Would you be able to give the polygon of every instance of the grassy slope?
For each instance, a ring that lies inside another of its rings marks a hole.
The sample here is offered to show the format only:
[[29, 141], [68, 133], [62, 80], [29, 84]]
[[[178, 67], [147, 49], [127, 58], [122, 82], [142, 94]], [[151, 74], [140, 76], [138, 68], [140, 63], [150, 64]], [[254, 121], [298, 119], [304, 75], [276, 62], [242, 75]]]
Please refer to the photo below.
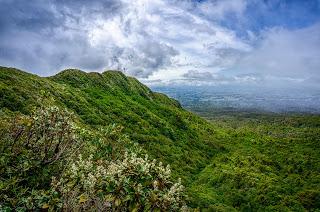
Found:
[[[126, 77], [119, 72], [109, 71], [102, 74], [94, 73], [85, 73], [78, 70], [67, 70], [55, 76], [48, 78], [42, 78], [10, 68], [0, 68], [0, 108], [29, 113], [33, 106], [50, 103], [59, 105], [75, 112], [80, 122], [93, 128], [114, 123], [118, 123], [124, 126], [127, 133], [135, 141], [139, 142], [152, 156], [172, 165], [174, 177], [182, 177], [192, 201], [190, 206], [198, 206], [212, 210], [230, 211], [234, 209], [248, 211], [281, 210], [279, 211], [312, 209], [319, 208], [320, 196], [320, 163], [319, 158], [320, 116], [284, 116], [271, 114], [233, 113], [234, 114], [205, 110], [199, 114], [210, 120], [212, 125], [182, 108], [179, 103], [162, 94], [155, 93], [133, 78]], [[38, 101], [44, 94], [46, 102]]]
[[[113, 123], [117, 123], [125, 127], [125, 132], [135, 141], [141, 144], [151, 156], [171, 165], [173, 176], [182, 178], [183, 182], [187, 185], [192, 182], [194, 178], [207, 164], [215, 153], [219, 151], [216, 142], [218, 135], [212, 129], [210, 124], [197, 116], [181, 108], [178, 102], [162, 94], [152, 92], [151, 90], [133, 78], [127, 77], [120, 72], [114, 71], [107, 71], [102, 74], [96, 73], [87, 73], [77, 70], [66, 70], [53, 77], [43, 78], [11, 68], [1, 67], [0, 72], [0, 108], [5, 108], [11, 111], [18, 111], [28, 114], [34, 106], [50, 103], [67, 108], [76, 114], [80, 122], [93, 128]], [[43, 101], [42, 96], [47, 96]]]

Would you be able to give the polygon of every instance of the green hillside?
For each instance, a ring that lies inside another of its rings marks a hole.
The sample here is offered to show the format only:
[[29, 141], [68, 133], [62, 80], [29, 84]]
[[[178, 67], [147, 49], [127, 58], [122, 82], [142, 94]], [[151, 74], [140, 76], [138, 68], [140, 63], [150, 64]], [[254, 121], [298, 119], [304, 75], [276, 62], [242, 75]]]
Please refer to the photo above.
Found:
[[43, 78], [10, 68], [0, 68], [0, 83], [1, 108], [6, 108], [12, 111], [19, 111], [28, 115], [34, 106], [39, 106], [43, 103], [39, 99], [45, 96], [45, 100], [74, 112], [82, 123], [91, 127], [96, 128], [114, 123], [125, 127], [125, 131], [133, 141], [140, 143], [150, 155], [166, 163], [171, 165], [176, 175], [181, 176], [186, 182], [192, 179], [192, 175], [198, 173], [207, 163], [217, 150], [215, 139], [216, 135], [209, 124], [197, 116], [181, 108], [179, 103], [163, 94], [153, 92], [134, 78], [126, 77], [123, 73], [116, 71], [107, 71], [101, 74], [97, 73], [86, 73], [79, 70], [66, 70], [52, 77]]
[[183, 109], [177, 101], [169, 98], [163, 94], [153, 92], [134, 78], [126, 77], [123, 73], [116, 71], [107, 71], [103, 73], [86, 73], [79, 70], [66, 70], [54, 76], [46, 78], [39, 77], [16, 69], [0, 67], [0, 109], [30, 114], [34, 107], [38, 107], [42, 105], [56, 105], [74, 112], [78, 120], [82, 125], [94, 129], [111, 124], [118, 124], [124, 127], [124, 133], [128, 135], [132, 141], [139, 143], [152, 158], [156, 158], [166, 164], [170, 164], [174, 178], [182, 178], [183, 184], [189, 184], [211, 159], [216, 152], [220, 151], [216, 141], [218, 136], [213, 130], [209, 123], [195, 115]]
[[227, 151], [218, 153], [206, 168], [202, 170], [190, 187], [195, 200], [200, 206], [214, 205], [224, 210], [231, 211], [235, 209], [242, 211], [319, 211], [320, 205], [320, 116], [309, 114], [283, 114], [248, 112], [202, 109], [196, 111], [200, 116], [204, 117], [212, 123], [215, 129], [225, 133], [225, 137], [219, 141], [223, 144]]
[[[107, 71], [103, 73], [88, 73], [73, 69], [65, 70], [54, 76], [45, 78], [34, 75], [12, 68], [0, 67], [0, 114], [2, 121], [0, 127], [0, 136], [11, 130], [10, 120], [18, 114], [32, 117], [36, 108], [43, 108], [55, 106], [74, 113], [73, 120], [81, 130], [82, 139], [84, 143], [76, 155], [92, 153], [98, 164], [101, 158], [121, 158], [124, 154], [123, 148], [136, 148], [131, 142], [136, 143], [143, 153], [147, 153], [151, 159], [155, 159], [171, 166], [172, 180], [177, 181], [180, 177], [186, 189], [188, 207], [211, 211], [307, 211], [315, 211], [320, 208], [320, 161], [319, 156], [320, 116], [314, 115], [243, 114], [239, 112], [229, 114], [206, 110], [199, 113], [204, 119], [182, 108], [179, 102], [162, 94], [154, 92], [134, 78], [125, 76], [121, 71]], [[25, 159], [17, 144], [18, 156], [12, 147], [1, 159], [1, 180], [10, 179], [0, 184], [1, 191], [11, 192], [12, 197], [19, 192], [23, 201], [31, 186], [46, 187], [51, 181], [51, 176], [60, 175], [56, 166], [40, 169], [44, 177], [29, 176], [39, 172], [27, 171], [19, 178], [12, 174], [20, 171], [8, 159], [13, 160], [18, 164]], [[118, 129], [124, 137], [114, 136], [111, 129]], [[11, 191], [15, 184], [23, 185], [19, 191]], [[6, 168], [3, 164], [9, 164], [15, 172]], [[19, 132], [14, 127], [11, 136]], [[110, 128], [110, 124], [116, 124], [117, 128]], [[0, 195], [0, 207], [2, 198], [10, 198]], [[10, 204], [16, 204], [14, 197]], [[6, 142], [6, 138], [2, 136], [2, 142]], [[118, 199], [113, 199], [114, 203], [119, 203]], [[32, 155], [34, 161], [39, 157]], [[81, 196], [80, 203], [86, 199]], [[47, 208], [47, 203], [40, 202]], [[24, 177], [29, 180], [20, 181]], [[117, 140], [124, 140], [125, 144]], [[13, 141], [18, 140], [13, 136]], [[84, 142], [89, 139], [89, 144]], [[139, 206], [139, 211], [144, 207]], [[26, 121], [26, 127], [30, 126]], [[129, 207], [137, 208], [135, 205]]]

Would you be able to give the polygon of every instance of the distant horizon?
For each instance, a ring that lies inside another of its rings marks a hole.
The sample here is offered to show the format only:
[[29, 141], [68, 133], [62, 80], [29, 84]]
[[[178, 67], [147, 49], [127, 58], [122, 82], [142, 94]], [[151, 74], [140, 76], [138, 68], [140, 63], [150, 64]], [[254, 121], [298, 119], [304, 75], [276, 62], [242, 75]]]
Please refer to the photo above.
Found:
[[[231, 108], [237, 111], [252, 111], [269, 112], [282, 113], [291, 112], [320, 114], [320, 91], [319, 87], [315, 87], [311, 84], [300, 84], [303, 86], [288, 86], [287, 84], [280, 86], [260, 84], [222, 84], [183, 84], [155, 84], [142, 81], [147, 87], [154, 91], [163, 93], [177, 100], [186, 108], [191, 110], [197, 107], [199, 107], [224, 110], [225, 109]], [[76, 70], [88, 73], [82, 70], [73, 68], [69, 68], [56, 73], [57, 74], [67, 70]], [[106, 70], [103, 72], [112, 71], [122, 71], [116, 70]], [[30, 72], [24, 70], [20, 70], [31, 74]], [[92, 73], [103, 73], [101, 72], [89, 72]]]
[[164, 93], [180, 102], [185, 108], [193, 110], [198, 108], [207, 109], [215, 109], [219, 110], [232, 109], [235, 111], [241, 111], [285, 113], [303, 113], [320, 114], [320, 90], [315, 90], [308, 88], [296, 87], [296, 88], [266, 87], [260, 87], [257, 85], [251, 87], [238, 85], [240, 86], [221, 85], [211, 86], [170, 86], [149, 86], [154, 91]]

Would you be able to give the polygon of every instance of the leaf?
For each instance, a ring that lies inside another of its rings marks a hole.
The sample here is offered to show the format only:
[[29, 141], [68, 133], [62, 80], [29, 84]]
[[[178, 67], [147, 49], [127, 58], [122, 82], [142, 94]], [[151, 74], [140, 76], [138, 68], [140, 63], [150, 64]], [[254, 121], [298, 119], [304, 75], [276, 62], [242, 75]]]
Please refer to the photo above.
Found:
[[110, 202], [114, 200], [114, 197], [110, 194], [105, 196], [105, 201], [110, 201]]
[[152, 208], [150, 207], [152, 207], [150, 203], [146, 203], [144, 206], [145, 210], [148, 211]]
[[131, 212], [137, 212], [139, 208], [137, 207], [135, 208], [133, 208]]
[[124, 197], [124, 202], [125, 202], [129, 201], [133, 199], [131, 195], [126, 195], [125, 199]]
[[121, 200], [120, 199], [116, 199], [115, 202], [115, 206], [119, 206], [121, 204]]
[[49, 208], [49, 204], [45, 203], [46, 204], [42, 205], [42, 209], [46, 209]]
[[85, 196], [87, 195], [82, 194], [79, 199], [79, 203], [83, 203], [87, 201], [89, 199]]

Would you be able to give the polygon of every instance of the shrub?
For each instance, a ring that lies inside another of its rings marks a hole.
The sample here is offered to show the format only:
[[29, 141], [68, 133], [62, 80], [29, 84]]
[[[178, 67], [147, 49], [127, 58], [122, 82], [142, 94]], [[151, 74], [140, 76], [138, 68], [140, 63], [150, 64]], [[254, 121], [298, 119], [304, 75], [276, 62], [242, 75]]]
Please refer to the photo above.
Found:
[[17, 155], [18, 154], [24, 154], [28, 155], [28, 159], [37, 161], [42, 165], [53, 163], [69, 155], [74, 149], [76, 143], [75, 128], [72, 122], [73, 116], [72, 114], [65, 110], [61, 110], [57, 107], [50, 107], [46, 109], [41, 108], [35, 111], [31, 117], [23, 116], [16, 116], [11, 125], [10, 133], [3, 151]]
[[81, 154], [78, 159], [70, 163], [70, 164], [59, 180], [54, 178], [52, 182], [53, 189], [61, 194], [61, 200], [63, 203], [63, 209], [69, 211], [78, 211], [83, 210], [85, 211], [95, 209], [103, 211], [107, 210], [124, 211], [128, 210], [133, 211], [141, 211], [143, 210], [152, 211], [156, 209], [166, 211], [177, 211], [185, 208], [184, 200], [183, 187], [180, 182], [174, 183], [170, 180], [171, 171], [169, 166], [165, 167], [161, 163], [157, 164], [155, 160], [151, 161], [147, 156], [144, 158], [139, 157], [134, 153], [125, 153], [124, 159], [115, 161], [94, 161], [92, 156], [87, 159], [83, 159]]
[[[32, 116], [19, 115], [11, 120], [11, 124], [7, 121], [0, 124], [1, 129], [0, 134], [2, 136], [0, 144], [0, 211], [21, 210], [44, 210], [55, 211], [59, 210], [68, 211], [85, 211], [89, 210], [98, 211], [126, 211], [131, 210], [135, 211], [148, 210], [177, 211], [186, 208], [184, 201], [183, 187], [180, 182], [174, 183], [171, 179], [171, 171], [169, 166], [164, 167], [162, 163], [156, 164], [156, 160], [150, 161], [139, 145], [133, 142], [125, 135], [121, 133], [123, 127], [116, 125], [110, 125], [105, 128], [94, 130], [85, 129], [75, 125], [72, 113], [55, 107], [36, 109]], [[82, 154], [74, 156], [77, 151]]]
[[40, 108], [35, 111], [31, 117], [22, 115], [18, 115], [13, 118], [1, 131], [2, 136], [0, 144], [0, 205], [7, 205], [15, 208], [20, 207], [27, 207], [26, 199], [30, 196], [32, 192], [50, 186], [51, 176], [59, 172], [61, 167], [60, 163], [74, 152], [78, 148], [74, 125], [72, 121], [73, 115], [65, 110], [61, 110], [57, 107], [49, 107], [47, 108]]

